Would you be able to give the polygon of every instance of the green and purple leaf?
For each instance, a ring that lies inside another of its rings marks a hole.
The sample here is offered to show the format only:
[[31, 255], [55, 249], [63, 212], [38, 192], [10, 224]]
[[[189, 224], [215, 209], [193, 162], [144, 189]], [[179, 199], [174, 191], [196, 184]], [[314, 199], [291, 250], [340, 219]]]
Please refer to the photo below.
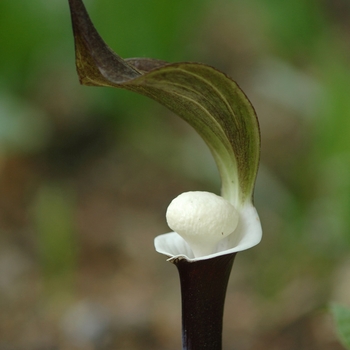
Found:
[[76, 64], [81, 84], [93, 86], [106, 86], [130, 90], [149, 97], [157, 101], [171, 110], [191, 125], [202, 137], [212, 152], [218, 167], [222, 182], [222, 196], [238, 207], [248, 201], [251, 201], [259, 162], [260, 148], [260, 138], [258, 122], [252, 105], [237, 84], [223, 73], [209, 66], [198, 63], [174, 63], [170, 64], [163, 61], [145, 58], [123, 59], [111, 50], [97, 32], [81, 0], [69, 0], [75, 41], [76, 55]]

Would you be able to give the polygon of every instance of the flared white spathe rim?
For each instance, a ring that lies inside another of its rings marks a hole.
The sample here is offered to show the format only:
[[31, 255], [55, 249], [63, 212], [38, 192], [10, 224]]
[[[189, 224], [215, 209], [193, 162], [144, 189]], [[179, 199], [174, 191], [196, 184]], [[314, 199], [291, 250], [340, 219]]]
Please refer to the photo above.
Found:
[[195, 258], [191, 249], [184, 239], [175, 232], [172, 232], [160, 235], [155, 238], [154, 243], [156, 251], [169, 257], [168, 261], [173, 261], [179, 259], [185, 259], [188, 261], [192, 262], [214, 258], [218, 256], [230, 254], [248, 249], [256, 245], [261, 241], [262, 233], [262, 228], [258, 214], [252, 203], [249, 202], [239, 209], [239, 223], [236, 229], [232, 234], [225, 238], [217, 245], [215, 253], [200, 257]]

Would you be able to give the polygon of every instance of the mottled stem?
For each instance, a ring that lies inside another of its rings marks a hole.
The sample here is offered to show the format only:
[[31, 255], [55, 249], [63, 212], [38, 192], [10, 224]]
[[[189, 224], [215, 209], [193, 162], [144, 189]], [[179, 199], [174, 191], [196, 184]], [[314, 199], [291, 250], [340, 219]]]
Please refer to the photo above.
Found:
[[182, 330], [183, 350], [222, 350], [222, 331], [224, 304], [227, 286], [234, 259], [236, 254], [225, 255], [210, 259], [193, 262], [190, 262], [184, 259], [178, 259], [173, 262], [178, 268], [181, 284], [182, 306]]

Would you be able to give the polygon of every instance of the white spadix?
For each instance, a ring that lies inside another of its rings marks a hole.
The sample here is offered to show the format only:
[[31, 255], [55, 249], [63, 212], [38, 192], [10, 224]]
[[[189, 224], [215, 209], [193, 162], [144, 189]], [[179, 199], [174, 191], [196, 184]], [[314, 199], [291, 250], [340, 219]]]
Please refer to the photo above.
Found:
[[167, 210], [166, 215], [167, 222], [170, 228], [180, 235], [188, 244], [191, 248], [196, 258], [214, 253], [218, 242], [234, 232], [238, 224], [239, 214], [233, 205], [223, 198], [212, 193], [196, 191], [182, 193], [171, 202]]

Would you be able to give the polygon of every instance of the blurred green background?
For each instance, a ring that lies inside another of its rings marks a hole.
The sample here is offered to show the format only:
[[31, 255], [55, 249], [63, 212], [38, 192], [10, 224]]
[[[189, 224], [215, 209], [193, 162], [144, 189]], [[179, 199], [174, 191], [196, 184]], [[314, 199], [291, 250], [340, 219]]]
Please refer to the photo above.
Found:
[[[75, 72], [73, 39], [67, 1], [60, 0], [1, 0], [0, 5], [0, 345], [1, 350], [77, 349], [170, 350], [181, 349], [180, 289], [176, 269], [153, 250], [153, 237], [168, 231], [165, 220], [165, 208], [175, 196], [187, 190], [206, 190], [218, 193], [220, 188], [217, 170], [206, 147], [196, 134], [176, 116], [150, 100], [123, 91], [80, 86]], [[350, 3], [345, 0], [245, 0], [180, 0], [176, 1], [84, 0], [94, 22], [108, 44], [123, 57], [149, 57], [172, 61], [201, 61], [223, 70], [239, 83], [254, 105], [258, 114], [262, 132], [262, 160], [255, 193], [255, 201], [264, 229], [263, 241], [259, 246], [238, 255], [231, 277], [227, 298], [224, 328], [224, 349], [247, 350], [307, 350], [343, 349], [337, 341], [328, 306], [332, 300], [350, 306]]]

